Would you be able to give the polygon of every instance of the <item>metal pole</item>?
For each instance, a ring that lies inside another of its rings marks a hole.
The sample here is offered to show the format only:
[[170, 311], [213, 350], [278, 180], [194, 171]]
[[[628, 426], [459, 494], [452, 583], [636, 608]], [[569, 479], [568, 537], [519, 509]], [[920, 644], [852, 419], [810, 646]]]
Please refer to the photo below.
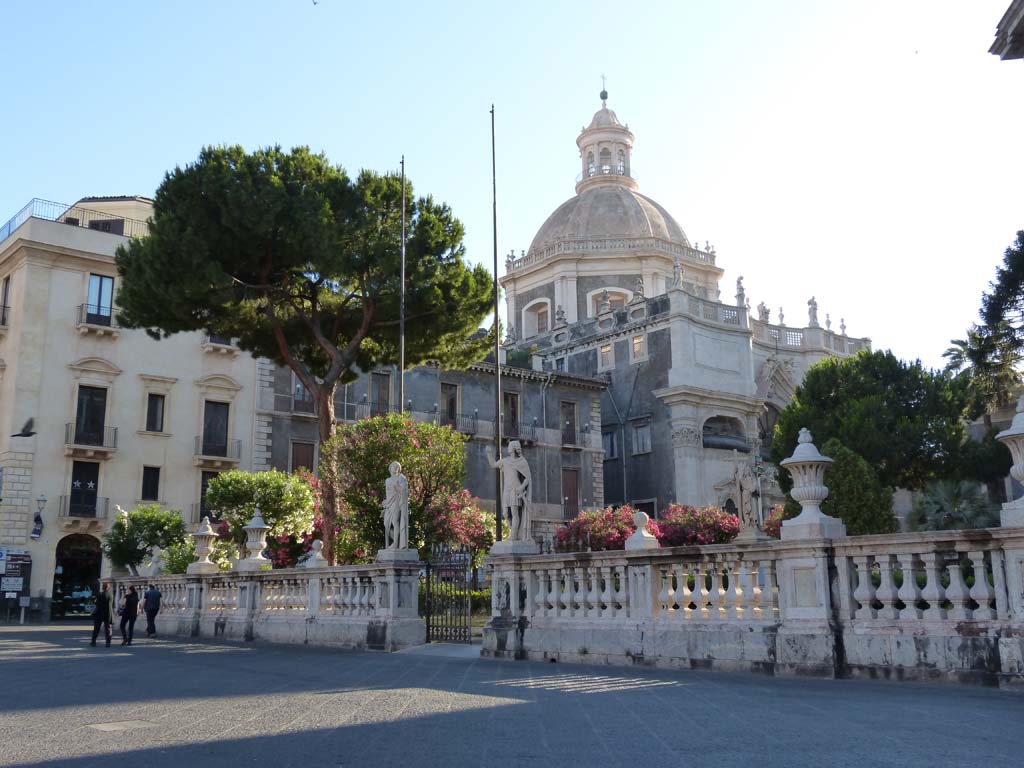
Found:
[[[493, 257], [494, 281], [493, 285], [494, 303], [494, 321], [495, 343], [494, 351], [495, 377], [495, 424], [494, 435], [496, 461], [501, 459], [501, 435], [502, 399], [500, 349], [499, 306], [498, 261], [497, 218], [496, 179], [495, 111], [493, 103], [490, 110], [491, 120], [492, 148], [492, 206], [493, 228]], [[502, 541], [502, 494], [500, 469], [495, 469], [495, 501], [496, 541]]]
[[405, 302], [406, 280], [406, 203], [404, 154], [401, 159], [401, 183], [402, 187], [401, 202], [401, 253], [400, 286], [399, 331], [399, 365], [400, 371], [398, 400], [399, 398], [400, 413], [405, 413], [405, 388], [404, 384], [405, 366]]

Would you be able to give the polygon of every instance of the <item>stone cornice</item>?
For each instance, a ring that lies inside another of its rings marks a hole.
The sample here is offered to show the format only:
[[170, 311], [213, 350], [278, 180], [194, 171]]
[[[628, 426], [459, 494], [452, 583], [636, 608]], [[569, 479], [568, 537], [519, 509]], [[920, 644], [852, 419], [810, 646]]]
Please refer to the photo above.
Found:
[[[562, 372], [548, 371], [538, 371], [506, 365], [502, 365], [501, 369], [502, 377], [513, 377], [528, 381], [555, 383], [578, 388], [599, 391], [608, 388], [608, 382], [602, 379], [581, 376]], [[479, 362], [470, 365], [469, 370], [494, 376], [494, 364], [489, 362]]]
[[687, 385], [678, 385], [655, 390], [652, 393], [668, 405], [698, 403], [702, 405], [720, 408], [730, 408], [744, 413], [759, 412], [764, 404], [764, 399], [757, 396], [711, 390]]

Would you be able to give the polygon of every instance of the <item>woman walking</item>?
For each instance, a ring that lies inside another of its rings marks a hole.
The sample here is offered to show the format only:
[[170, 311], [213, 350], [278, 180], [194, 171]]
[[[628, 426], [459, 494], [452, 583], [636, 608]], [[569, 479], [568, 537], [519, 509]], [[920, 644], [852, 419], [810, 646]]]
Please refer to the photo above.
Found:
[[130, 586], [124, 600], [120, 625], [120, 631], [122, 635], [122, 645], [129, 646], [132, 644], [134, 627], [139, 611], [139, 597], [135, 587]]
[[91, 641], [91, 646], [96, 646], [96, 641], [102, 625], [105, 631], [106, 646], [110, 648], [112, 635], [111, 626], [113, 621], [114, 611], [112, 594], [108, 583], [103, 582], [96, 600], [96, 606], [92, 614], [94, 623]]

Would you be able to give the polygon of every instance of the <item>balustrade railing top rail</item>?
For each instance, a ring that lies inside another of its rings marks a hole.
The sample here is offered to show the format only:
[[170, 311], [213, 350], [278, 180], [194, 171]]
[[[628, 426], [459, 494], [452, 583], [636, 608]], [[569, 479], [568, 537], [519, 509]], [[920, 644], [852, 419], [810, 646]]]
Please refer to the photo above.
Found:
[[517, 259], [506, 261], [507, 272], [513, 272], [543, 261], [561, 253], [571, 253], [607, 251], [611, 252], [644, 250], [660, 252], [701, 263], [715, 265], [716, 254], [712, 251], [703, 251], [658, 237], [628, 238], [603, 237], [596, 238], [561, 239], [546, 243]]

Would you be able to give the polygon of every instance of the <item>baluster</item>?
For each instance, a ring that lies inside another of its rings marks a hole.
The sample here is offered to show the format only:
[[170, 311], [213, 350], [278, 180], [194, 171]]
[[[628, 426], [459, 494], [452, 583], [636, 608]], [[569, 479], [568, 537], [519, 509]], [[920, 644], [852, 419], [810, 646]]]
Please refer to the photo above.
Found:
[[898, 593], [898, 598], [905, 604], [899, 615], [900, 620], [918, 620], [922, 618], [923, 612], [918, 605], [921, 595], [921, 589], [917, 581], [917, 576], [915, 572], [916, 556], [912, 553], [902, 553], [897, 556], [903, 580]]
[[595, 566], [588, 566], [587, 570], [589, 581], [588, 606], [588, 616], [595, 618], [601, 616], [601, 590], [600, 569]]
[[532, 615], [537, 616], [542, 616], [546, 615], [545, 605], [546, 587], [543, 570], [532, 570], [528, 572], [534, 586], [533, 595], [533, 610]]
[[988, 620], [996, 618], [995, 612], [992, 608], [991, 604], [995, 596], [994, 589], [988, 580], [983, 551], [970, 551], [968, 555], [972, 563], [974, 578], [974, 583], [970, 590], [970, 597], [977, 603], [978, 607], [973, 613], [973, 619], [978, 620]]
[[954, 620], [966, 620], [970, 618], [968, 603], [970, 595], [964, 583], [963, 576], [958, 556], [954, 552], [954, 559], [948, 563], [947, 570], [949, 578], [949, 584], [945, 591], [946, 599], [952, 604], [947, 613], [948, 618]]
[[672, 571], [670, 566], [665, 565], [656, 567], [659, 576], [660, 588], [657, 598], [660, 611], [666, 617], [670, 616], [674, 611], [674, 597], [675, 591], [672, 587]]
[[723, 601], [724, 597], [724, 590], [722, 583], [721, 566], [717, 559], [713, 559], [709, 561], [707, 571], [711, 578], [708, 592], [710, 605], [708, 611], [708, 618], [711, 620], [719, 620], [724, 617]]
[[676, 581], [676, 602], [679, 607], [677, 617], [684, 619], [690, 619], [693, 615], [693, 609], [689, 608], [693, 598], [693, 592], [689, 585], [689, 579], [691, 566], [684, 564], [677, 564], [673, 566], [673, 571]]
[[573, 616], [574, 567], [567, 566], [562, 569], [559, 581], [561, 592], [559, 596], [560, 600], [560, 609], [562, 613], [568, 616]]
[[775, 563], [771, 560], [761, 560], [759, 564], [758, 578], [759, 584], [758, 604], [759, 608], [759, 617], [763, 620], [770, 621], [776, 619], [777, 605], [776, 581], [775, 572]]
[[694, 567], [694, 576], [693, 599], [695, 607], [695, 618], [702, 619], [706, 619], [710, 615], [708, 607], [708, 602], [709, 592], [707, 578], [707, 559], [704, 558], [695, 562]]
[[852, 558], [856, 566], [857, 585], [854, 591], [854, 598], [859, 605], [855, 612], [855, 617], [859, 619], [873, 619], [877, 616], [874, 606], [875, 588], [871, 578], [871, 570], [868, 555], [857, 555]]
[[372, 615], [374, 605], [373, 584], [372, 580], [368, 577], [364, 577], [361, 581], [362, 594], [361, 595], [360, 605], [362, 610], [362, 615]]
[[726, 561], [725, 567], [728, 584], [727, 590], [724, 596], [725, 613], [728, 619], [739, 620], [743, 615], [742, 603], [743, 595], [743, 589], [741, 583], [743, 568], [743, 562], [740, 558]]
[[606, 618], [614, 617], [613, 592], [613, 584], [612, 569], [608, 566], [600, 566], [602, 587], [601, 598], [601, 617]]
[[892, 574], [892, 555], [884, 554], [875, 558], [879, 567], [880, 579], [880, 584], [875, 594], [876, 599], [883, 604], [877, 613], [879, 617], [886, 619], [896, 619], [899, 615], [899, 611], [896, 605], [896, 599], [897, 595]]
[[629, 615], [629, 607], [628, 572], [626, 567], [621, 565], [614, 568], [617, 578], [617, 585], [615, 597], [615, 602], [617, 606], [617, 615], [625, 617]]
[[562, 576], [561, 569], [549, 569], [548, 573], [549, 577], [549, 586], [550, 590], [548, 594], [549, 616], [559, 617], [561, 613], [561, 582]]
[[753, 562], [740, 559], [738, 565], [737, 587], [738, 591], [736, 607], [737, 607], [737, 618], [748, 620], [755, 619], [756, 594], [752, 583], [755, 577], [756, 567]]
[[942, 620], [946, 618], [946, 610], [942, 606], [945, 596], [945, 590], [941, 582], [941, 564], [936, 552], [926, 552], [920, 555], [926, 582], [921, 594], [922, 599], [928, 603], [928, 607], [923, 611], [923, 619], [928, 620]]

